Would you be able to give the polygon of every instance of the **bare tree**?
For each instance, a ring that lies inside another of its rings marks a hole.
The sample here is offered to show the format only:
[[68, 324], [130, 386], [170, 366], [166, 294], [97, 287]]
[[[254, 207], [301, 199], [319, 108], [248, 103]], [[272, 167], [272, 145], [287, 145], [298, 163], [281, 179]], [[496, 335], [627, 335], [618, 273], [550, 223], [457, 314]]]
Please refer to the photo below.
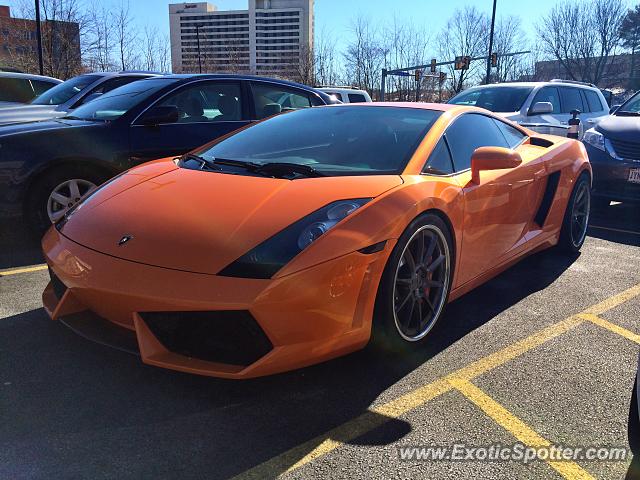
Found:
[[566, 2], [556, 5], [547, 16], [543, 17], [542, 26], [538, 30], [541, 44], [546, 54], [558, 61], [563, 68], [564, 73], [571, 79], [590, 82], [598, 84], [602, 81], [613, 61], [616, 50], [620, 43], [620, 27], [626, 11], [622, 0], [590, 0], [585, 3]]
[[[461, 10], [456, 10], [453, 15], [447, 22], [438, 39], [440, 58], [453, 59], [458, 56], [468, 56], [473, 57], [480, 56], [486, 53], [488, 41], [488, 18], [473, 6], [468, 6]], [[468, 82], [481, 75], [486, 65], [484, 62], [471, 62], [470, 68], [466, 70], [455, 70], [454, 65], [448, 66], [449, 89], [451, 93], [457, 93], [463, 90]]]
[[118, 9], [114, 11], [111, 15], [115, 33], [115, 41], [117, 46], [118, 62], [122, 71], [130, 69], [136, 62], [135, 53], [135, 49], [137, 42], [137, 35], [133, 26], [133, 19], [130, 13], [130, 5], [128, 0], [126, 3], [122, 0]]
[[620, 34], [623, 46], [627, 49], [631, 51], [631, 63], [629, 71], [629, 88], [633, 89], [638, 82], [638, 78], [636, 75], [636, 58], [637, 54], [640, 49], [640, 3], [632, 9], [628, 10], [621, 25]]
[[496, 82], [517, 81], [523, 75], [527, 68], [527, 59], [523, 56], [511, 56], [505, 57], [499, 55], [504, 54], [527, 50], [528, 46], [525, 34], [521, 26], [521, 21], [519, 17], [513, 16], [499, 19], [496, 24], [493, 51], [499, 54], [497, 67], [493, 71], [491, 80]]
[[380, 75], [381, 70], [384, 64], [385, 51], [378, 34], [378, 30], [367, 17], [360, 16], [351, 22], [350, 28], [352, 37], [343, 56], [345, 61], [345, 74], [348, 79], [359, 88], [364, 89], [375, 94], [378, 90]]
[[324, 28], [317, 38], [314, 49], [315, 82], [321, 85], [336, 85], [339, 81], [339, 73], [337, 64], [336, 45], [335, 39]]
[[103, 6], [96, 5], [88, 12], [87, 29], [87, 34], [88, 38], [85, 50], [87, 67], [91, 70], [108, 71], [114, 69], [116, 63], [113, 58], [116, 45], [116, 37], [117, 33], [112, 21], [112, 17], [109, 10]]

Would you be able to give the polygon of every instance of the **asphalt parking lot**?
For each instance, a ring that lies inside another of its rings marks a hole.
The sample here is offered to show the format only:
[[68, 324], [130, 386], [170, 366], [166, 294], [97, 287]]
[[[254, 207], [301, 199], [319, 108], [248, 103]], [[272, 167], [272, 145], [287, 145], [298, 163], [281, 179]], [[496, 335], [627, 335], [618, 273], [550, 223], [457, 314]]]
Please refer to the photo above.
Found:
[[20, 225], [0, 224], [0, 478], [184, 478], [305, 478], [640, 478], [640, 466], [629, 458], [623, 461], [536, 461], [527, 465], [513, 461], [400, 460], [400, 448], [460, 444], [477, 447], [494, 444], [540, 446], [548, 443], [579, 447], [601, 446], [637, 448], [638, 431], [632, 397], [640, 340], [640, 216], [637, 207], [614, 205], [595, 214], [582, 253], [571, 258], [551, 250], [534, 255], [478, 289], [451, 304], [424, 351], [410, 359], [378, 354], [367, 350], [317, 366], [267, 378], [238, 382], [193, 376], [145, 366], [136, 357], [85, 340], [45, 315], [39, 297], [48, 280], [36, 242], [27, 240]]

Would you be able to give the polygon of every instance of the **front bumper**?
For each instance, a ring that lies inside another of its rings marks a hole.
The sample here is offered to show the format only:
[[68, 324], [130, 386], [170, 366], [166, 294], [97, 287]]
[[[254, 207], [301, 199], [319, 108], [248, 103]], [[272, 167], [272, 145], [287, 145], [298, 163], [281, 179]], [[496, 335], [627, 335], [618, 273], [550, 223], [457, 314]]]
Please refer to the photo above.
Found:
[[[94, 314], [134, 334], [144, 363], [191, 373], [228, 378], [248, 378], [272, 374], [313, 364], [357, 350], [365, 346], [369, 339], [375, 298], [381, 274], [394, 242], [389, 240], [382, 251], [371, 254], [355, 252], [278, 279], [262, 280], [224, 277], [167, 269], [115, 258], [84, 247], [68, 239], [52, 227], [43, 239], [43, 251], [53, 276], [43, 295], [45, 309], [53, 320]], [[226, 346], [226, 354], [219, 358], [239, 358], [245, 361], [211, 361], [216, 356], [203, 354], [203, 345]], [[189, 335], [180, 319], [191, 322], [196, 316], [199, 320], [197, 335]], [[233, 350], [256, 350], [256, 354], [233, 355]], [[216, 327], [221, 317], [225, 317], [226, 327]], [[160, 329], [151, 317], [164, 319]], [[197, 342], [198, 336], [202, 342], [183, 348], [185, 342]], [[265, 347], [264, 338], [256, 340], [256, 335], [267, 338], [269, 348]], [[248, 332], [243, 345], [243, 330]], [[215, 319], [208, 325], [207, 318]]]
[[588, 144], [585, 145], [593, 171], [593, 195], [615, 201], [630, 202], [640, 202], [640, 184], [629, 182], [629, 173], [632, 168], [640, 168], [640, 162], [629, 160], [618, 160], [613, 158], [606, 152], [595, 148]]

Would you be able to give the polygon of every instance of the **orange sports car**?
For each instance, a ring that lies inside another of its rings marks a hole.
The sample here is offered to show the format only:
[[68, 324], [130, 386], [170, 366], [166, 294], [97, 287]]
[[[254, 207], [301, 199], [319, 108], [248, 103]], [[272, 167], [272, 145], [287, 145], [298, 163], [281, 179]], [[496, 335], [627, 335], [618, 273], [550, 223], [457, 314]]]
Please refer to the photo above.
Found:
[[181, 371], [227, 378], [251, 378], [306, 366], [363, 348], [370, 340], [387, 348], [406, 350], [422, 346], [446, 305], [530, 253], [555, 245], [576, 252], [585, 240], [590, 206], [591, 169], [583, 144], [567, 138], [539, 135], [478, 108], [435, 104], [375, 103], [321, 107], [284, 113], [225, 136], [181, 158], [159, 160], [131, 169], [96, 189], [47, 232], [42, 244], [52, 279], [43, 294], [44, 307], [53, 319], [60, 319], [84, 335], [121, 348], [138, 351], [144, 363]]

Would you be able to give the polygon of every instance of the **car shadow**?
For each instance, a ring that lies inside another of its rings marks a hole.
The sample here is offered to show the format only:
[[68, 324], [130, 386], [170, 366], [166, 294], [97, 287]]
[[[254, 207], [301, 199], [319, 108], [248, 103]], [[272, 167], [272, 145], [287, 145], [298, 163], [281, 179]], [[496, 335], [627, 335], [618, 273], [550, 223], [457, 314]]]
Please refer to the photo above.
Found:
[[628, 441], [633, 457], [625, 478], [625, 480], [640, 480], [640, 421], [636, 384], [634, 381], [629, 411], [628, 428]]
[[8, 220], [4, 219], [0, 221], [0, 270], [38, 264], [44, 262], [40, 244], [40, 239], [29, 230], [22, 220]]
[[551, 285], [577, 258], [549, 250], [529, 257], [491, 281], [450, 304], [430, 336], [431, 340], [420, 352], [405, 358], [368, 349], [323, 364], [275, 376], [244, 381], [228, 381], [179, 373], [143, 365], [138, 358], [81, 339], [59, 323], [50, 321], [42, 310], [34, 310], [3, 319], [0, 323], [0, 372], [2, 411], [8, 414], [0, 425], [4, 461], [0, 468], [0, 477], [15, 478], [17, 472], [36, 472], [29, 478], [64, 476], [72, 471], [83, 477], [104, 476], [105, 471], [122, 478], [138, 478], [152, 475], [188, 478], [229, 478], [304, 443], [293, 456], [271, 470], [269, 477], [276, 477], [313, 450], [330, 430], [362, 414], [377, 429], [356, 438], [331, 438], [359, 445], [386, 445], [399, 440], [411, 431], [411, 425], [404, 420], [387, 418], [369, 410], [370, 405], [383, 393], [421, 365], [524, 298]]
[[591, 212], [590, 225], [588, 232], [589, 236], [613, 242], [620, 243], [632, 246], [640, 246], [640, 212], [637, 205], [618, 203], [613, 203], [612, 205], [602, 208], [593, 208]]

